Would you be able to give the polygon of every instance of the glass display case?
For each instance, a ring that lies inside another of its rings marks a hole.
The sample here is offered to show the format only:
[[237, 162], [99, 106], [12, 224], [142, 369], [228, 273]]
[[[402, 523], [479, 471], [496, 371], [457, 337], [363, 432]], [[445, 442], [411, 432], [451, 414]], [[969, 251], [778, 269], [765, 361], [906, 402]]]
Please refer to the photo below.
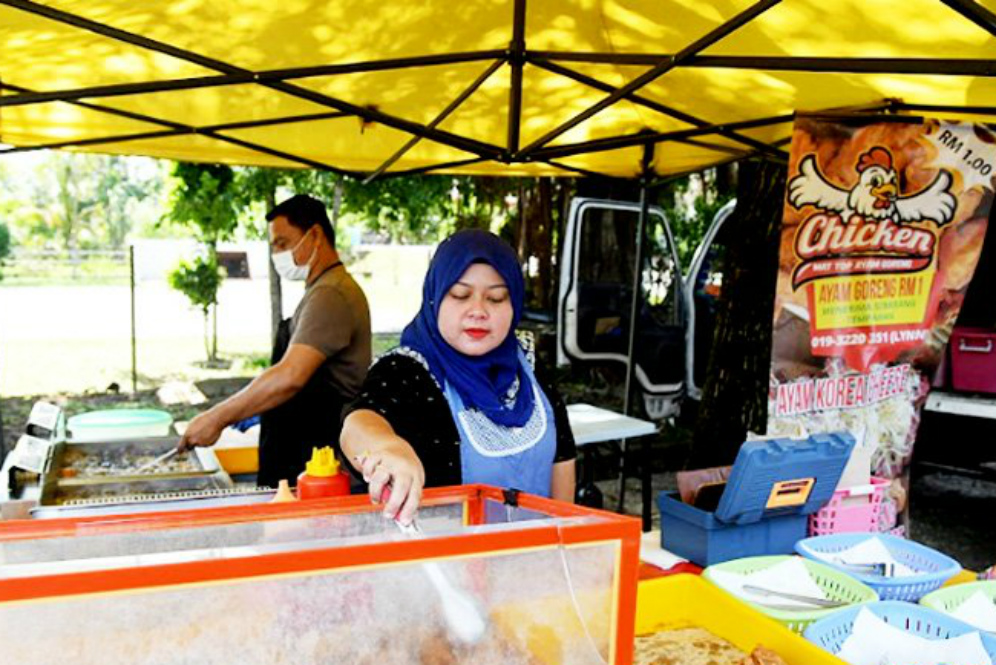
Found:
[[416, 529], [403, 529], [360, 496], [314, 501], [143, 514], [0, 523], [0, 663], [69, 662], [79, 665], [131, 665], [135, 663], [264, 664], [376, 663], [545, 665], [631, 662], [640, 528], [640, 520], [484, 486], [427, 489]]

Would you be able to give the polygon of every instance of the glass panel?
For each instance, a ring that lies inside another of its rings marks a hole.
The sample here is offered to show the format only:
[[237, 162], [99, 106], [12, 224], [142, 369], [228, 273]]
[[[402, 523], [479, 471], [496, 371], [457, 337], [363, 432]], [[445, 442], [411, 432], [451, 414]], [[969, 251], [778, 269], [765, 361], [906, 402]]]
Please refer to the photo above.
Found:
[[[212, 559], [242, 557], [260, 554], [360, 545], [388, 541], [400, 541], [409, 538], [393, 522], [384, 519], [379, 511], [343, 515], [327, 515], [263, 520], [242, 523], [109, 533], [97, 531], [99, 524], [88, 534], [82, 524], [78, 533], [70, 537], [46, 538], [0, 542], [0, 578], [14, 578], [93, 570], [106, 570]], [[550, 525], [597, 521], [594, 517], [560, 518], [518, 508], [508, 510], [501, 502], [488, 500], [485, 510], [485, 525], [473, 527], [465, 525], [463, 503], [422, 507], [418, 515], [419, 525], [425, 537], [506, 530], [513, 522], [516, 528], [537, 528]]]
[[[183, 528], [111, 533], [102, 533], [96, 530], [103, 526], [98, 523], [90, 534], [85, 531], [85, 524], [75, 536], [0, 542], [0, 578], [47, 574], [63, 570], [75, 572], [241, 556], [263, 553], [351, 545], [403, 537], [399, 530], [378, 511], [345, 515], [325, 515]], [[459, 532], [463, 527], [463, 504], [422, 507], [419, 514], [420, 525], [427, 534]]]
[[[517, 665], [544, 663], [596, 664], [607, 661], [614, 617], [612, 592], [618, 551], [615, 543], [440, 560], [432, 573], [426, 564], [411, 563], [332, 572], [326, 571], [189, 586], [5, 604], [0, 604], [0, 663], [71, 662], [75, 665], [132, 665], [136, 662], [169, 665], [176, 663], [266, 665], [328, 663], [459, 663]], [[454, 619], [447, 620], [444, 604], [468, 602], [472, 613], [484, 621], [484, 634], [473, 644], [462, 643]], [[437, 575], [442, 575], [452, 591], [441, 594]]]

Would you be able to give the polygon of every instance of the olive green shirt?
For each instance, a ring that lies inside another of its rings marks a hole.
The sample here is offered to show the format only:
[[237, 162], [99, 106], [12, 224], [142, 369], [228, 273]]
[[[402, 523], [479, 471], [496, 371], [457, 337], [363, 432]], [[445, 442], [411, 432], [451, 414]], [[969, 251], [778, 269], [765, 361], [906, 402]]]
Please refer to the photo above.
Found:
[[343, 265], [339, 265], [328, 270], [306, 287], [305, 292], [293, 315], [290, 326], [291, 344], [304, 344], [317, 350], [327, 358], [315, 373], [318, 378], [326, 380], [348, 401], [358, 394], [372, 360], [370, 314], [365, 294]]

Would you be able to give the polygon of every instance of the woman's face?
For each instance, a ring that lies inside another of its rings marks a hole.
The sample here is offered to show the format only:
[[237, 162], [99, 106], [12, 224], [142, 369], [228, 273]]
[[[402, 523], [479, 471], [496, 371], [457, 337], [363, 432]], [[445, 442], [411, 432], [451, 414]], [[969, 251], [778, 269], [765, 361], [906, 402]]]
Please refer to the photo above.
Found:
[[478, 263], [470, 266], [449, 290], [440, 305], [437, 322], [441, 335], [450, 346], [467, 356], [480, 356], [498, 347], [509, 334], [513, 315], [513, 309], [508, 288], [499, 273], [490, 264]]

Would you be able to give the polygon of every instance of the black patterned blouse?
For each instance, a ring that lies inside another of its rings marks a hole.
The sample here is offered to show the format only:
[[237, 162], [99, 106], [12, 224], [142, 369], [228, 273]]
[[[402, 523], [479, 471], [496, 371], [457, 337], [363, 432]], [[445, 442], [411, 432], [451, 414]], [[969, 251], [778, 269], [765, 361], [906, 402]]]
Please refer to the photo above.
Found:
[[[376, 412], [388, 421], [397, 435], [409, 442], [422, 463], [426, 474], [426, 487], [461, 484], [460, 438], [452, 415], [443, 392], [420, 355], [412, 350], [401, 347], [379, 358], [371, 368], [357, 398], [344, 409], [343, 417], [356, 410], [367, 409]], [[553, 407], [556, 442], [555, 463], [576, 458], [576, 448], [563, 401], [552, 385], [538, 377], [539, 384]]]

